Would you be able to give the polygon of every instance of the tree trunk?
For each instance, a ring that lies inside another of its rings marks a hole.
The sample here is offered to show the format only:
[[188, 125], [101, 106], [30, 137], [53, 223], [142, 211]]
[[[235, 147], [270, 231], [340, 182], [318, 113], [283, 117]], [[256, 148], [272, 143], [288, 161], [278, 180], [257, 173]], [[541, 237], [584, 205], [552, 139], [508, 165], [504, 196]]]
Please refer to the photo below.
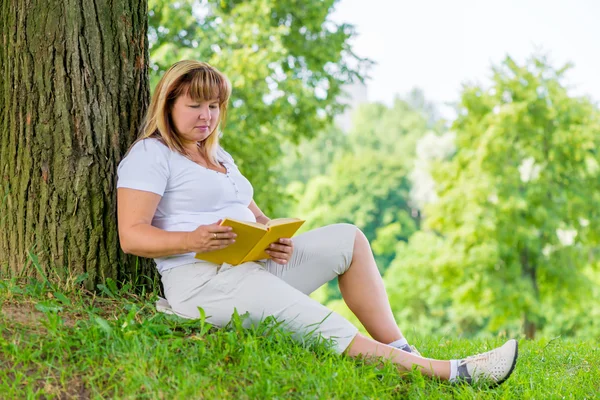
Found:
[[529, 319], [529, 315], [525, 313], [524, 322], [524, 333], [527, 339], [533, 340], [534, 339], [536, 334], [537, 326], [535, 322]]
[[[527, 249], [523, 249], [520, 254], [520, 258], [522, 267], [522, 273], [524, 278], [530, 280], [533, 289], [535, 301], [539, 303], [539, 289], [537, 281], [537, 271], [536, 266], [529, 258]], [[531, 312], [531, 310], [525, 310], [523, 322], [523, 328], [526, 338], [531, 340], [535, 339], [537, 329], [537, 325]]]
[[2, 0], [0, 12], [2, 50], [0, 54], [0, 109], [2, 118], [0, 126], [0, 269], [11, 275], [30, 275], [43, 270], [50, 280], [66, 268], [73, 278], [87, 273], [86, 286], [93, 287], [95, 283], [109, 277], [120, 280], [151, 272], [150, 262], [123, 255], [119, 248], [116, 220], [116, 166], [135, 137], [148, 102], [147, 0]]

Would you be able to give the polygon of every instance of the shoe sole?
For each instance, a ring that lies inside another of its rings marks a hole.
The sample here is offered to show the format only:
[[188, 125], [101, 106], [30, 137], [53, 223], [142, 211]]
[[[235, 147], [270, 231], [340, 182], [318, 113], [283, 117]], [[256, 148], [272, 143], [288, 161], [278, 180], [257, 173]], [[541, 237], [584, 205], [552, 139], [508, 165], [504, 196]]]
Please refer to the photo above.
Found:
[[515, 352], [512, 364], [506, 376], [501, 380], [495, 383], [495, 384], [491, 386], [494, 387], [498, 386], [507, 380], [511, 375], [514, 370], [518, 356], [518, 342], [516, 342], [515, 351]]

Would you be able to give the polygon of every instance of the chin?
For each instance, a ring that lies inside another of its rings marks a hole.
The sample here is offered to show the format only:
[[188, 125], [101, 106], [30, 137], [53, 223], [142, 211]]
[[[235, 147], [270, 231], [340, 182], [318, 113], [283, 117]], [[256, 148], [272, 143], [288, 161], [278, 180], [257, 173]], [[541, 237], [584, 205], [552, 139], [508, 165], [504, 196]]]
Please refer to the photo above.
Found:
[[206, 140], [206, 139], [210, 137], [210, 134], [205, 134], [207, 135], [203, 135], [199, 136], [196, 140], [199, 142], [202, 142]]
[[188, 140], [192, 140], [197, 142], [201, 142], [205, 140], [209, 137], [214, 133], [216, 134], [217, 133], [216, 130], [210, 133], [190, 132], [189, 137], [191, 138]]

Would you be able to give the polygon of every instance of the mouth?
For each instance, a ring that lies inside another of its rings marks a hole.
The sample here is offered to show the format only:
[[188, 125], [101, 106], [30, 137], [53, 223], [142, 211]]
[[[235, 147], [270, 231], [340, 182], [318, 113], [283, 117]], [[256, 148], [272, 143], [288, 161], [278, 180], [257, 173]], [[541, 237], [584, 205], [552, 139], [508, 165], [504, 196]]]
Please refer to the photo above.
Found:
[[208, 130], [209, 128], [210, 127], [206, 125], [203, 125], [199, 126], [194, 127], [201, 130]]

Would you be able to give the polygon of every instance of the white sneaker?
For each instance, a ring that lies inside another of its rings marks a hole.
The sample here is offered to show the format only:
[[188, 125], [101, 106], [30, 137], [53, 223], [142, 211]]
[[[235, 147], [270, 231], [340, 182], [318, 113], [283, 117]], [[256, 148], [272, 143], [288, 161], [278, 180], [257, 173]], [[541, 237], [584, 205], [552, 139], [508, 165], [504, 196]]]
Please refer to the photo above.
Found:
[[415, 346], [411, 345], [410, 344], [411, 352], [411, 353], [416, 355], [420, 357], [422, 357], [421, 353], [419, 352]]
[[518, 345], [516, 340], [511, 339], [502, 346], [485, 353], [468, 357], [458, 362], [458, 375], [457, 380], [462, 380], [470, 383], [481, 382], [488, 382], [494, 385], [498, 385], [505, 381], [510, 375], [515, 367], [518, 354]]

